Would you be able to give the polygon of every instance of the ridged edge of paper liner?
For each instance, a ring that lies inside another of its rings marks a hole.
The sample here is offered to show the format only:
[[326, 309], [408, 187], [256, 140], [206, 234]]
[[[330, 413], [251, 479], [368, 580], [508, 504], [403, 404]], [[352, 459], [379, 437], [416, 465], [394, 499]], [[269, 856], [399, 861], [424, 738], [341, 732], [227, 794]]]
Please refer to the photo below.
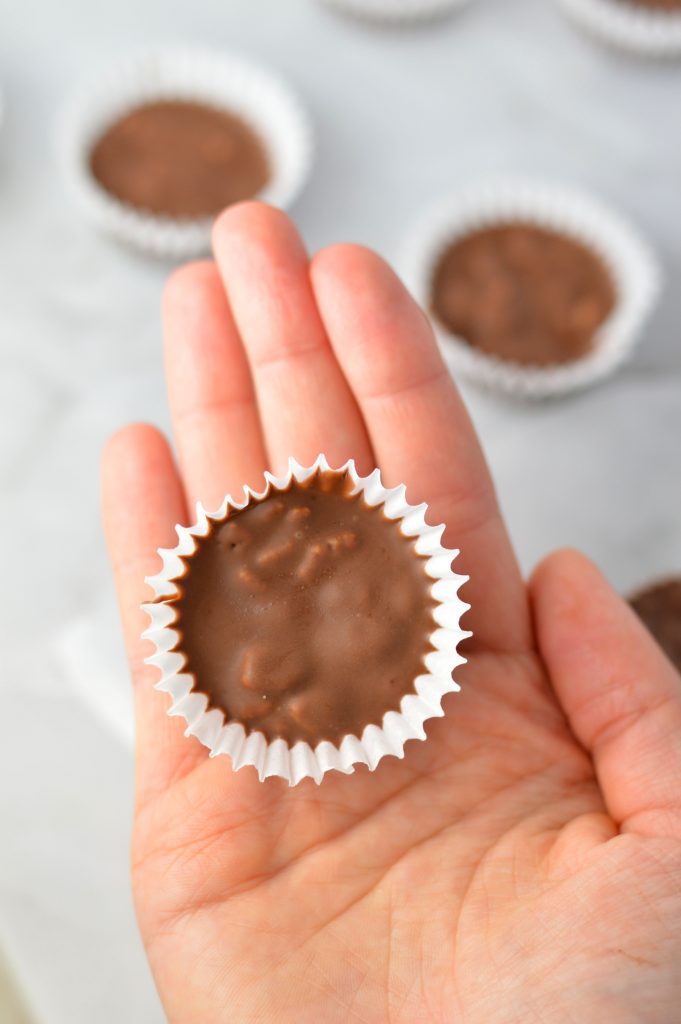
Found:
[[620, 49], [646, 57], [659, 59], [681, 57], [681, 12], [653, 10], [634, 3], [625, 3], [620, 0], [556, 0], [568, 16], [579, 26], [601, 41]]
[[444, 356], [453, 372], [489, 389], [528, 400], [562, 395], [590, 386], [613, 373], [632, 354], [661, 289], [662, 272], [651, 248], [625, 219], [591, 196], [571, 187], [538, 181], [509, 179], [495, 180], [466, 188], [432, 203], [408, 229], [401, 244], [398, 264], [406, 283], [424, 309], [429, 312], [432, 275], [441, 256], [450, 244], [480, 229], [508, 223], [528, 223], [569, 236], [589, 248], [606, 266], [616, 290], [616, 302], [612, 313], [596, 333], [594, 347], [588, 355], [568, 363], [546, 367], [530, 367], [483, 354], [449, 331], [432, 316], [433, 327]]
[[277, 75], [265, 68], [228, 53], [197, 48], [159, 47], [138, 52], [115, 64], [72, 97], [61, 115], [58, 140], [60, 161], [70, 190], [83, 212], [96, 226], [131, 246], [161, 258], [176, 259], [198, 256], [209, 250], [213, 216], [202, 218], [175, 218], [144, 211], [119, 201], [98, 183], [90, 170], [89, 159], [93, 144], [111, 124], [137, 106], [157, 100], [168, 99], [202, 102], [241, 116], [261, 137], [271, 163], [272, 175], [266, 187], [254, 197], [283, 208], [290, 206], [302, 189], [310, 173], [315, 151], [310, 121], [298, 99]]

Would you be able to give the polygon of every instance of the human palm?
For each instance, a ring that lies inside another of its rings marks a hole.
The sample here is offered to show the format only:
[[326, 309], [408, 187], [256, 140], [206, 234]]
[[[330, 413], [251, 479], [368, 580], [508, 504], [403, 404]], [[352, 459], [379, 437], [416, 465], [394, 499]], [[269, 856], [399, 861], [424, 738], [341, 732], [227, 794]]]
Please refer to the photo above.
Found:
[[[334, 246], [309, 261], [293, 226], [282, 214], [260, 204], [242, 204], [221, 215], [214, 234], [215, 263], [195, 263], [173, 274], [164, 305], [168, 387], [181, 475], [161, 434], [145, 425], [127, 427], [109, 442], [102, 465], [104, 514], [135, 687], [137, 723], [137, 792], [133, 852], [133, 884], [141, 931], [162, 1001], [172, 1024], [263, 1023], [394, 1024], [681, 1021], [681, 680], [628, 609], [588, 561], [569, 551], [550, 556], [526, 587], [518, 571], [474, 432], [422, 315], [389, 269], [374, 254], [355, 246]], [[428, 722], [426, 743], [408, 742], [403, 761], [385, 757], [373, 774], [364, 768], [289, 788], [278, 778], [261, 783], [250, 767], [234, 774], [226, 758], [212, 758], [165, 710], [163, 696], [153, 691], [157, 670], [144, 665], [144, 575], [157, 571], [156, 547], [173, 545], [173, 524], [192, 520], [188, 510], [198, 497], [209, 507], [284, 465], [289, 454], [308, 464], [322, 450], [336, 466], [353, 456], [362, 472], [378, 464], [388, 485], [405, 482], [411, 502], [428, 501], [431, 521], [447, 523], [446, 542], [462, 550], [455, 568], [472, 576], [463, 593], [472, 606], [463, 623], [475, 634], [465, 645], [468, 662], [458, 675], [463, 692], [445, 698], [446, 717]]]

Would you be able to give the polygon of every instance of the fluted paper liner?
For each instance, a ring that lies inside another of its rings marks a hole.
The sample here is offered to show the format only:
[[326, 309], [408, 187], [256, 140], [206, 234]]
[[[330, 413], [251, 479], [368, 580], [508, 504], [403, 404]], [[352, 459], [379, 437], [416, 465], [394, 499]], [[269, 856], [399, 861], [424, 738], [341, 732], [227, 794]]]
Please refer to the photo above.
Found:
[[596, 199], [576, 189], [544, 182], [509, 179], [484, 183], [433, 203], [407, 233], [401, 248], [400, 270], [418, 302], [429, 312], [433, 273], [442, 255], [452, 243], [476, 231], [506, 223], [532, 224], [571, 237], [591, 250], [607, 268], [615, 289], [615, 308], [595, 334], [591, 352], [568, 363], [537, 367], [500, 359], [476, 349], [432, 317], [435, 334], [451, 370], [489, 389], [524, 398], [548, 398], [584, 388], [611, 374], [631, 355], [657, 298], [661, 284], [661, 271], [649, 246], [625, 220]]
[[432, 19], [451, 11], [470, 6], [475, 0], [320, 0], [327, 6], [370, 21], [397, 23], [402, 22]]
[[263, 142], [270, 165], [269, 181], [256, 198], [286, 209], [300, 192], [309, 174], [313, 156], [312, 133], [309, 120], [297, 98], [275, 74], [238, 56], [197, 48], [157, 48], [138, 53], [117, 64], [71, 100], [60, 122], [60, 155], [67, 181], [81, 208], [97, 226], [136, 248], [167, 258], [189, 258], [208, 252], [214, 216], [191, 218], [158, 215], [124, 203], [107, 191], [94, 177], [88, 161], [94, 142], [116, 121], [137, 106], [159, 100], [173, 100], [203, 103], [238, 115], [255, 130]]
[[317, 472], [332, 469], [322, 454], [307, 468], [290, 458], [287, 476], [278, 478], [265, 472], [266, 487], [259, 493], [245, 487], [245, 499], [240, 502], [228, 496], [218, 511], [209, 515], [198, 502], [196, 524], [189, 528], [177, 526], [178, 543], [174, 549], [160, 549], [164, 569], [146, 581], [155, 591], [156, 601], [142, 605], [152, 621], [144, 636], [155, 644], [156, 652], [145, 660], [162, 672], [157, 687], [173, 699], [168, 714], [182, 716], [187, 723], [186, 735], [197, 737], [210, 751], [210, 756], [230, 755], [233, 770], [254, 765], [262, 781], [269, 776], [281, 776], [294, 786], [307, 776], [319, 783], [327, 771], [334, 769], [349, 775], [360, 762], [373, 770], [385, 755], [404, 756], [404, 745], [408, 739], [425, 739], [424, 721], [443, 715], [441, 703], [445, 694], [459, 690], [451, 673], [466, 660], [456, 648], [469, 633], [460, 628], [460, 618], [468, 608], [457, 593], [467, 578], [455, 573], [451, 566], [458, 552], [444, 547], [441, 542], [444, 526], [432, 527], [425, 524], [426, 504], [414, 506], [407, 502], [403, 485], [390, 489], [383, 488], [378, 469], [365, 478], [358, 474], [352, 459], [337, 472], [347, 471], [355, 486], [353, 493], [362, 493], [368, 506], [381, 507], [386, 517], [399, 523], [402, 533], [415, 541], [416, 553], [426, 557], [423, 570], [433, 581], [431, 593], [436, 603], [433, 612], [434, 625], [425, 654], [424, 672], [414, 682], [414, 692], [403, 695], [399, 711], [386, 711], [381, 725], [368, 724], [360, 736], [346, 735], [338, 746], [325, 740], [314, 747], [302, 740], [291, 746], [281, 737], [269, 742], [260, 731], [247, 732], [241, 723], [227, 720], [223, 710], [208, 707], [208, 697], [195, 688], [194, 675], [184, 672], [184, 655], [173, 650], [180, 638], [173, 626], [177, 619], [176, 607], [163, 601], [178, 594], [176, 582], [184, 572], [182, 559], [195, 551], [195, 537], [206, 537], [211, 523], [225, 520], [229, 510], [240, 510], [278, 490], [285, 490], [293, 481], [302, 482]]
[[618, 48], [653, 58], [672, 58], [681, 56], [681, 11], [656, 10], [634, 2], [626, 3], [621, 0], [556, 0], [574, 21], [597, 38]]

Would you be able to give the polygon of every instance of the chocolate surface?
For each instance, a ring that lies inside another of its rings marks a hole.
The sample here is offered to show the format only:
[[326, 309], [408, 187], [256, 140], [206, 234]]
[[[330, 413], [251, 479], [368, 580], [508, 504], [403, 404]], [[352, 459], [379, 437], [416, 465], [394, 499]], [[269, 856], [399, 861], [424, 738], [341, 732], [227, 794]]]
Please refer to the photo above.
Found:
[[431, 287], [431, 307], [434, 315], [446, 329], [486, 354], [520, 364], [542, 366], [567, 363], [584, 356], [592, 349], [594, 334], [614, 308], [615, 290], [607, 268], [590, 249], [569, 237], [531, 225], [518, 223], [485, 228], [457, 240], [444, 252], [435, 269]]
[[681, 578], [661, 582], [633, 596], [630, 603], [670, 659], [681, 673]]
[[201, 217], [214, 215], [227, 205], [253, 197], [267, 184], [270, 174], [268, 157], [263, 143], [250, 125], [234, 114], [199, 103], [179, 101], [159, 101], [140, 106], [112, 124], [95, 143], [90, 154], [90, 170], [103, 188], [120, 200], [132, 206], [158, 214], [180, 217]]
[[208, 695], [211, 706], [223, 709], [227, 720], [237, 720], [249, 731], [261, 730], [269, 741], [281, 736], [291, 744], [304, 739], [313, 746], [323, 739], [338, 743], [348, 733], [360, 735], [367, 724], [381, 724], [385, 711], [398, 710], [402, 696], [413, 691], [416, 677], [425, 672], [424, 660], [434, 628], [432, 582], [425, 572], [425, 559], [381, 510], [368, 507], [362, 496], [352, 496], [353, 481], [344, 473], [323, 472], [236, 513], [212, 527], [193, 555], [185, 559], [186, 572], [179, 583], [181, 593], [173, 600], [177, 613], [178, 649], [186, 658], [186, 671], [194, 674], [194, 688]]

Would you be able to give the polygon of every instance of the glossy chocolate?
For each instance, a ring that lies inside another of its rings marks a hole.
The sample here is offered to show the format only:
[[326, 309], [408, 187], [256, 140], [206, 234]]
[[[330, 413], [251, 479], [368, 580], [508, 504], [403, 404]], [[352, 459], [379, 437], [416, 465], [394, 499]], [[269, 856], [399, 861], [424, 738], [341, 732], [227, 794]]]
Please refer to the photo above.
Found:
[[346, 734], [360, 735], [367, 724], [381, 725], [385, 711], [398, 710], [403, 695], [414, 692], [414, 679], [425, 671], [424, 660], [434, 628], [432, 582], [425, 572], [425, 560], [382, 510], [369, 507], [345, 473], [319, 472], [303, 484], [293, 483], [286, 492], [277, 492], [212, 526], [207, 538], [197, 538], [198, 549], [187, 559], [176, 604], [179, 639], [176, 649], [186, 657], [186, 670], [194, 675], [195, 689], [208, 695], [211, 706], [223, 709], [226, 719], [241, 722], [248, 732], [259, 729], [269, 741], [281, 736], [290, 744], [306, 739], [312, 746], [324, 739], [338, 744]]
[[92, 174], [106, 190], [124, 203], [156, 214], [182, 218], [206, 217], [214, 215], [227, 205], [256, 196], [267, 183], [270, 175], [268, 157], [263, 144], [253, 128], [237, 115], [204, 104], [180, 101], [159, 101], [140, 106], [113, 123], [94, 144], [90, 156]]
[[455, 241], [442, 255], [435, 269], [431, 287], [431, 308], [434, 315], [446, 329], [486, 354], [505, 360], [526, 365], [545, 366], [570, 362], [586, 355], [593, 347], [594, 335], [613, 309], [615, 302], [615, 290], [606, 266], [591, 250], [568, 236], [551, 232], [529, 224], [509, 224], [482, 229]]

